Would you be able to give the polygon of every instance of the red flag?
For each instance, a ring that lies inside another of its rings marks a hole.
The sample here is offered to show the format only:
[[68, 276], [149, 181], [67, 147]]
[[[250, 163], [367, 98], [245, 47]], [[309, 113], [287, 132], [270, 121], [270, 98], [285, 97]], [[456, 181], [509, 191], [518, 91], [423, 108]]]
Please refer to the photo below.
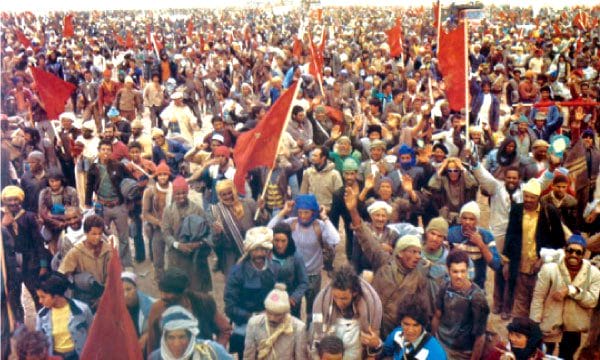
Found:
[[192, 20], [192, 19], [189, 19], [187, 23], [187, 36], [192, 39], [194, 26]]
[[554, 22], [553, 24], [554, 36], [561, 36], [561, 32], [558, 22]]
[[302, 41], [296, 36], [294, 37], [293, 50], [293, 56], [297, 58], [299, 58], [302, 54]]
[[578, 12], [573, 19], [572, 23], [572, 27], [573, 26], [585, 31], [589, 29], [591, 24], [590, 23], [590, 18], [588, 14], [584, 12]]
[[18, 41], [20, 43], [26, 48], [30, 47], [31, 46], [31, 42], [26, 36], [20, 29], [15, 29], [15, 34]]
[[43, 104], [49, 120], [59, 119], [58, 117], [64, 110], [65, 105], [72, 92], [76, 90], [76, 86], [57, 77], [50, 73], [32, 66], [31, 71], [36, 85], [37, 91]]
[[108, 270], [108, 276], [104, 292], [99, 302], [98, 310], [91, 327], [83, 350], [80, 359], [141, 360], [142, 354], [133, 322], [126, 306], [121, 278], [121, 266], [117, 250], [113, 248]]
[[458, 27], [449, 32], [442, 30], [440, 34], [440, 41], [438, 53], [439, 68], [443, 76], [446, 89], [446, 93], [451, 109], [455, 111], [459, 111], [465, 107], [465, 80], [467, 72], [465, 61], [467, 55], [466, 51], [465, 36], [465, 27], [463, 23], [459, 23]]
[[402, 40], [402, 30], [400, 22], [399, 24], [399, 19], [396, 20], [396, 25], [390, 29], [386, 31], [387, 36], [387, 40], [390, 50], [390, 57], [397, 57], [401, 56], [403, 51]]
[[131, 31], [127, 31], [126, 39], [125, 42], [125, 46], [129, 49], [131, 49], [135, 47], [135, 42], [133, 37]]
[[115, 32], [114, 37], [118, 45], [124, 47], [126, 43], [122, 36], [121, 36], [116, 33]]
[[252, 169], [261, 166], [273, 167], [278, 149], [279, 141], [288, 117], [292, 103], [295, 97], [298, 82], [296, 82], [285, 92], [276, 101], [264, 117], [255, 128], [240, 135], [237, 140], [233, 153], [234, 162], [236, 165], [236, 172], [234, 178], [234, 182], [239, 193], [244, 194], [245, 190], [244, 184], [247, 172]]
[[72, 21], [73, 15], [69, 14], [64, 17], [63, 26], [63, 37], [72, 37], [74, 34], [74, 29]]
[[440, 3], [438, 0], [437, 2], [433, 4], [433, 22], [434, 28], [438, 29], [438, 24], [440, 16], [440, 12], [439, 14], [440, 8]]
[[309, 46], [311, 56], [311, 60], [309, 64], [308, 72], [318, 83], [321, 90], [323, 89], [322, 73], [323, 67], [323, 57], [315, 47], [314, 43], [312, 39], [312, 36], [309, 32], [309, 37], [310, 41]]

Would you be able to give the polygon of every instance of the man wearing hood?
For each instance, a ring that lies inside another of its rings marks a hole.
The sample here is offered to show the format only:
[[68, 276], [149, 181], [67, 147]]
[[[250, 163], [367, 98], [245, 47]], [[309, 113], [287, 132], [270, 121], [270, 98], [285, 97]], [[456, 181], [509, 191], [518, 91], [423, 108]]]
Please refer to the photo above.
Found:
[[310, 159], [312, 166], [304, 171], [300, 191], [301, 194], [314, 194], [318, 202], [328, 210], [331, 209], [333, 193], [343, 185], [341, 176], [339, 172], [335, 170], [335, 164], [328, 160], [328, 156], [329, 150], [325, 147], [316, 147], [311, 153]]

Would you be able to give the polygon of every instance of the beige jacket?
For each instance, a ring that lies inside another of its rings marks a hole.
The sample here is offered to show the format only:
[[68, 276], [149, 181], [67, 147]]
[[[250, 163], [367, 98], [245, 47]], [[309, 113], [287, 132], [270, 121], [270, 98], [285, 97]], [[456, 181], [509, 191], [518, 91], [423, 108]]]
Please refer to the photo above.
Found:
[[342, 178], [339, 172], [335, 170], [335, 164], [329, 161], [322, 171], [318, 171], [312, 166], [305, 170], [303, 176], [300, 192], [302, 194], [314, 194], [316, 197], [319, 204], [329, 209], [331, 208], [333, 192], [343, 186]]
[[[534, 291], [530, 312], [530, 319], [540, 323], [540, 327], [546, 338], [559, 336], [562, 330], [566, 331], [583, 332], [590, 330], [590, 320], [593, 308], [597, 305], [600, 289], [600, 270], [591, 265], [589, 261], [584, 260], [582, 268], [572, 282], [564, 261], [557, 263], [546, 263], [540, 270]], [[569, 294], [561, 301], [557, 301], [552, 297], [552, 293], [563, 289], [571, 284], [577, 289], [576, 293]]]
[[60, 272], [67, 275], [72, 275], [84, 272], [88, 272], [93, 275], [96, 280], [101, 284], [105, 284], [108, 274], [108, 267], [112, 255], [112, 251], [111, 247], [108, 243], [104, 242], [99, 256], [95, 257], [92, 250], [91, 250], [85, 246], [85, 241], [82, 241], [73, 246], [68, 252], [62, 261], [58, 270]]
[[[292, 320], [293, 334], [288, 335], [284, 334], [280, 335], [274, 345], [274, 349], [266, 359], [269, 360], [277, 360], [281, 359], [292, 360], [301, 360], [308, 359], [308, 351], [305, 324], [300, 320], [292, 316]], [[261, 340], [268, 338], [266, 327], [267, 318], [265, 313], [261, 313], [250, 318], [247, 327], [245, 340], [244, 359], [250, 360], [254, 360], [258, 359], [258, 349]]]

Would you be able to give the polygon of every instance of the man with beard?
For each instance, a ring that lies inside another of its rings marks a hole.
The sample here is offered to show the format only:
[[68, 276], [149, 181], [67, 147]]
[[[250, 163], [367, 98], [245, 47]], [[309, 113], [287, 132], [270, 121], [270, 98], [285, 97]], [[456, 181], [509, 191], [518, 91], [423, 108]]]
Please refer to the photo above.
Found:
[[36, 214], [23, 209], [22, 205], [25, 195], [21, 188], [10, 185], [3, 189], [1, 195], [2, 204], [1, 223], [3, 230], [7, 232], [8, 237], [14, 239], [14, 249], [17, 265], [11, 272], [10, 276], [14, 282], [7, 285], [12, 290], [9, 294], [11, 304], [16, 311], [15, 318], [17, 322], [23, 323], [24, 317], [24, 312], [21, 302], [21, 281], [25, 284], [34, 300], [36, 307], [39, 307], [35, 290], [38, 277], [45, 274], [49, 267], [49, 254], [44, 248], [44, 241], [40, 234]]
[[561, 219], [564, 224], [572, 230], [577, 230], [577, 199], [567, 192], [569, 187], [570, 182], [567, 176], [561, 173], [557, 173], [552, 180], [552, 190], [541, 198], [542, 205], [552, 204], [558, 209], [561, 215]]
[[152, 148], [152, 159], [155, 164], [159, 164], [161, 161], [165, 161], [169, 167], [172, 174], [175, 176], [179, 174], [179, 169], [181, 162], [182, 162], [187, 151], [187, 148], [177, 141], [166, 139], [164, 131], [159, 128], [153, 128], [151, 133], [154, 144]]
[[131, 127], [130, 122], [122, 117], [120, 112], [116, 107], [111, 107], [107, 114], [108, 119], [109, 117], [108, 125], [112, 125], [114, 128], [114, 137], [119, 140], [125, 144], [127, 144], [131, 135]]
[[543, 259], [539, 256], [541, 248], [551, 248], [558, 249], [563, 247], [565, 242], [565, 235], [561, 225], [559, 212], [552, 204], [542, 205], [539, 201], [541, 190], [540, 184], [536, 179], [532, 179], [522, 186], [523, 198], [523, 204], [512, 203], [509, 214], [503, 255], [508, 258], [508, 263], [503, 264], [503, 276], [508, 282], [508, 299], [512, 299], [512, 317], [520, 316], [525, 317], [529, 316], [532, 293], [537, 279], [537, 274], [543, 263]]
[[485, 285], [487, 266], [488, 265], [494, 270], [499, 271], [502, 267], [501, 261], [495, 243], [494, 238], [491, 232], [478, 226], [480, 219], [480, 207], [475, 201], [471, 201], [462, 206], [459, 214], [460, 224], [450, 227], [448, 234], [448, 241], [453, 249], [458, 249], [467, 252], [474, 265], [475, 271], [473, 282], [483, 289]]
[[469, 264], [469, 255], [465, 252], [458, 250], [452, 250], [447, 259], [447, 265], [450, 278], [442, 287], [437, 295], [435, 315], [432, 321], [432, 332], [441, 343], [449, 359], [480, 359], [484, 348], [486, 324], [489, 314], [489, 310], [484, 291], [469, 280], [468, 270]]
[[[489, 197], [490, 210], [489, 229], [493, 235], [498, 253], [502, 253], [504, 249], [505, 239], [510, 209], [513, 204], [523, 202], [523, 196], [521, 187], [519, 167], [510, 166], [505, 170], [504, 181], [499, 180], [494, 177], [480, 163], [476, 163], [473, 167], [473, 174], [479, 183], [481, 190], [486, 192]], [[494, 277], [494, 300], [492, 311], [495, 314], [500, 314], [505, 321], [510, 317], [509, 299], [507, 297], [508, 288], [505, 287], [505, 282], [501, 272], [497, 272]]]
[[195, 172], [201, 174], [199, 180], [203, 182], [207, 188], [205, 192], [205, 208], [210, 204], [216, 204], [218, 201], [218, 194], [216, 188], [218, 182], [226, 179], [233, 180], [235, 173], [235, 169], [230, 161], [231, 149], [222, 145], [214, 149], [212, 153], [213, 158], [203, 164], [202, 169]]
[[230, 351], [238, 354], [241, 358], [244, 348], [247, 324], [252, 315], [264, 310], [264, 301], [268, 294], [273, 288], [278, 279], [280, 265], [272, 261], [271, 256], [273, 233], [271, 229], [264, 227], [255, 227], [246, 232], [244, 243], [244, 256], [231, 270], [226, 282], [224, 293], [225, 312], [234, 324], [234, 330], [231, 338]]
[[118, 134], [118, 129], [114, 123], [110, 123], [104, 127], [104, 131], [102, 135], [102, 140], [111, 143], [113, 149], [111, 155], [111, 159], [116, 161], [120, 161], [124, 158], [127, 158], [129, 155], [129, 151], [127, 145], [116, 137], [117, 132]]
[[531, 320], [539, 322], [549, 354], [553, 353], [557, 342], [559, 342], [559, 358], [571, 360], [580, 345], [582, 333], [588, 332], [592, 325], [590, 321], [593, 309], [597, 306], [600, 289], [600, 271], [588, 261], [584, 259], [586, 248], [586, 241], [582, 236], [574, 234], [569, 238], [565, 247], [565, 258], [558, 263], [554, 262], [546, 263], [539, 272], [533, 295], [531, 306]]
[[128, 267], [132, 266], [129, 242], [128, 211], [123, 195], [120, 190], [121, 181], [125, 178], [130, 177], [129, 173], [125, 166], [112, 158], [113, 152], [113, 145], [110, 139], [104, 139], [100, 142], [97, 162], [92, 164], [87, 175], [86, 187], [85, 206], [90, 209], [93, 206], [92, 197], [95, 193], [97, 203], [101, 208], [101, 214], [108, 227], [114, 221], [119, 239], [119, 255], [123, 266]]
[[179, 305], [185, 308], [194, 314], [199, 320], [199, 333], [198, 337], [204, 339], [211, 339], [215, 336], [217, 342], [226, 347], [231, 335], [231, 327], [227, 318], [217, 307], [214, 298], [209, 293], [203, 293], [193, 292], [188, 289], [189, 279], [185, 272], [177, 268], [170, 268], [164, 272], [158, 283], [158, 288], [160, 293], [160, 297], [157, 301], [153, 303], [148, 316], [148, 339], [146, 345], [146, 353], [150, 354], [156, 349], [160, 348], [160, 340], [162, 331], [161, 326], [161, 322], [162, 314], [171, 306]]
[[38, 151], [32, 151], [27, 155], [26, 162], [29, 166], [29, 170], [24, 173], [21, 179], [21, 187], [25, 194], [25, 198], [22, 204], [22, 206], [26, 211], [37, 212], [38, 209], [39, 195], [49, 184], [48, 177], [44, 163], [44, 155]]
[[364, 180], [370, 175], [388, 176], [388, 174], [392, 172], [393, 168], [392, 164], [387, 162], [384, 157], [386, 149], [386, 143], [382, 140], [373, 140], [369, 145], [370, 151], [370, 155], [368, 160], [362, 162], [360, 166], [359, 173], [359, 179]]
[[339, 172], [335, 171], [335, 166], [332, 162], [328, 160], [328, 148], [321, 146], [314, 149], [311, 153], [310, 159], [312, 166], [305, 170], [302, 178], [302, 182], [300, 190], [300, 194], [314, 194], [320, 204], [328, 210], [332, 207], [332, 197], [334, 192], [342, 186], [342, 180]]
[[279, 359], [302, 360], [308, 358], [305, 325], [302, 321], [290, 314], [290, 300], [284, 284], [277, 283], [274, 288], [267, 296], [264, 302], [266, 312], [255, 315], [248, 321], [247, 336], [245, 340], [244, 355], [244, 359], [249, 360], [274, 360]]
[[349, 137], [345, 136], [341, 136], [341, 131], [337, 130], [338, 131], [333, 131], [330, 139], [325, 144], [326, 146], [335, 142], [334, 151], [329, 151], [329, 158], [335, 163], [336, 169], [341, 173], [343, 173], [343, 165], [347, 159], [353, 160], [358, 166], [361, 161], [361, 152], [357, 150], [353, 150], [351, 141]]
[[142, 122], [139, 118], [131, 122], [131, 136], [129, 140], [129, 144], [134, 142], [138, 142], [142, 147], [142, 152], [141, 156], [146, 159], [152, 159], [152, 141], [151, 137], [143, 133], [144, 127]]
[[539, 139], [535, 140], [532, 146], [532, 158], [522, 169], [522, 173], [523, 181], [526, 181], [532, 178], [536, 178], [540, 176], [545, 170], [549, 168], [548, 149], [551, 146], [544, 140]]
[[516, 149], [518, 156], [523, 157], [528, 157], [534, 143], [537, 138], [536, 134], [533, 131], [529, 126], [529, 121], [525, 115], [520, 115], [516, 121], [517, 122], [511, 122], [507, 121], [504, 126], [508, 128], [508, 134], [513, 138], [516, 143]]

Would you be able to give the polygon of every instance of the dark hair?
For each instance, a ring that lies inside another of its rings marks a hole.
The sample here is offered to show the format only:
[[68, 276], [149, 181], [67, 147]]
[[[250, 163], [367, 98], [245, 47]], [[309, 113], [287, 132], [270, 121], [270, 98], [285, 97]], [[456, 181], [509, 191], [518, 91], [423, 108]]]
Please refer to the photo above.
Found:
[[373, 132], [376, 132], [382, 135], [382, 127], [379, 125], [373, 124], [375, 125], [368, 125], [367, 130], [367, 135], [369, 135]]
[[332, 288], [344, 291], [345, 290], [349, 290], [353, 293], [359, 294], [358, 296], [362, 295], [362, 290], [359, 276], [355, 272], [354, 268], [348, 265], [343, 265], [336, 269], [335, 269], [332, 275], [331, 282], [331, 286]]
[[344, 345], [342, 340], [338, 337], [334, 335], [327, 335], [321, 339], [317, 346], [318, 350], [318, 356], [322, 356], [327, 353], [332, 355], [343, 354], [344, 352]]
[[158, 287], [160, 291], [168, 293], [177, 294], [182, 294], [186, 290], [189, 285], [189, 277], [185, 272], [178, 268], [173, 267], [166, 270], [163, 275], [159, 280]]
[[129, 149], [136, 148], [140, 150], [142, 150], [142, 146], [140, 142], [136, 141], [132, 141], [128, 146]]
[[450, 268], [451, 264], [457, 264], [462, 263], [464, 262], [467, 266], [468, 268], [469, 264], [469, 257], [468, 255], [465, 251], [454, 249], [449, 252], [449, 253], [446, 260], [447, 267]]
[[396, 88], [392, 90], [392, 97], [394, 97], [394, 98], [398, 95], [403, 93], [402, 89]]
[[515, 166], [508, 166], [505, 170], [505, 174], [510, 171], [514, 171], [518, 173], [518, 174], [520, 178], [520, 171], [519, 167]]
[[99, 141], [98, 148], [99, 150], [103, 145], [107, 146], [111, 146], [110, 147], [112, 151], [113, 145], [111, 141], [112, 140], [107, 139], [103, 139]]
[[103, 218], [97, 215], [91, 215], [86, 218], [83, 225], [84, 229], [84, 233], [86, 233], [90, 232], [92, 228], [100, 228], [104, 231], [104, 222]]
[[304, 108], [302, 106], [296, 105], [292, 108], [292, 117], [294, 117], [299, 113], [304, 111]]
[[35, 128], [29, 127], [25, 127], [24, 129], [23, 127], [23, 132], [29, 134], [31, 138], [31, 143], [35, 145], [37, 145], [41, 140], [41, 136], [39, 132], [40, 131]]
[[429, 327], [429, 316], [423, 305], [421, 304], [415, 296], [410, 296], [405, 298], [404, 298], [398, 302], [398, 309], [397, 318], [396, 318], [399, 323], [406, 317], [408, 317], [414, 320], [421, 325], [424, 329]]
[[292, 237], [292, 231], [290, 225], [284, 222], [278, 222], [273, 228], [273, 235], [279, 234], [283, 234], [287, 237], [288, 241], [287, 247], [285, 251], [281, 256], [286, 257], [292, 256], [296, 252], [296, 248], [295, 243]]
[[329, 159], [329, 148], [327, 146], [321, 145], [316, 147], [315, 150], [318, 149], [321, 151], [321, 157], [325, 157], [325, 159]]
[[224, 122], [223, 118], [222, 117], [217, 115], [218, 116], [213, 116], [212, 121], [211, 119], [211, 123], [219, 122], [220, 120], [220, 122]]
[[65, 183], [65, 179], [64, 175], [61, 170], [56, 168], [52, 168], [52, 169], [48, 171], [48, 179], [51, 180], [60, 180], [63, 186]]
[[25, 360], [29, 356], [40, 356], [47, 352], [49, 347], [49, 341], [47, 336], [41, 331], [30, 331], [26, 330], [17, 337], [16, 349], [17, 355], [19, 360]]
[[58, 272], [52, 272], [39, 279], [38, 289], [44, 292], [53, 296], [63, 296], [71, 284], [67, 277], [63, 274]]

